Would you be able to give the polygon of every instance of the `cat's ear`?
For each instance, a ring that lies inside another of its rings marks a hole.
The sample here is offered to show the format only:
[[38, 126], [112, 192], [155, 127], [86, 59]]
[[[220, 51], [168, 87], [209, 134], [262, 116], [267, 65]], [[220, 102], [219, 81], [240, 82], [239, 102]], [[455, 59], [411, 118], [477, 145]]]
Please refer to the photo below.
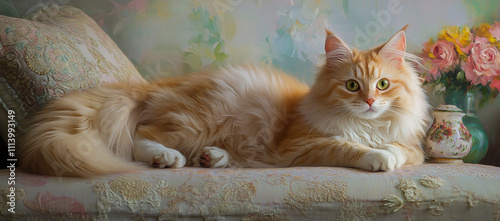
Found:
[[345, 43], [337, 36], [331, 32], [330, 31], [326, 30], [327, 38], [326, 36], [325, 44], [325, 48], [327, 63], [327, 67], [329, 68], [333, 68], [337, 67], [341, 64], [352, 61], [352, 59], [353, 53]]
[[376, 49], [375, 49], [382, 58], [390, 63], [394, 63], [397, 65], [401, 65], [405, 58], [406, 44], [406, 37], [405, 32], [408, 25], [406, 25], [406, 26], [396, 33], [390, 40], [380, 47]]

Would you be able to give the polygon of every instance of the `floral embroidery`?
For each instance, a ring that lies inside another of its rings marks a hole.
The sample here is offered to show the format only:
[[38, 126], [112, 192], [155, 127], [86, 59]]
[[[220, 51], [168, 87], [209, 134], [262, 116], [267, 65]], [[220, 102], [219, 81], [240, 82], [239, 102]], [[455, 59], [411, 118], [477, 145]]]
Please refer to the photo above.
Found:
[[336, 218], [336, 220], [346, 221], [355, 220], [364, 220], [373, 219], [377, 214], [377, 206], [371, 203], [367, 202], [366, 202], [347, 201], [343, 206], [340, 211]]
[[314, 203], [329, 202], [333, 202], [338, 201], [342, 202], [346, 200], [345, 189], [346, 191], [346, 184], [342, 182], [334, 181], [329, 181], [325, 182], [317, 183], [312, 183], [306, 186], [302, 186], [300, 189], [292, 190], [288, 193], [288, 197], [284, 201], [284, 202], [294, 207], [299, 208], [303, 208], [311, 205]]
[[256, 188], [253, 183], [249, 182], [240, 182], [236, 183], [231, 183], [223, 187], [224, 194], [222, 198], [224, 202], [232, 203], [230, 202], [237, 203], [246, 202], [251, 201], [252, 196], [256, 193]]
[[137, 201], [142, 199], [150, 189], [151, 185], [148, 183], [142, 180], [135, 177], [128, 177], [124, 176], [126, 177], [120, 177], [114, 180], [109, 183], [110, 190], [111, 190], [123, 196], [125, 200], [132, 200]]
[[[40, 216], [55, 220], [66, 219], [101, 220], [126, 219], [145, 220], [143, 219], [176, 220], [187, 216], [205, 220], [226, 220], [231, 219], [254, 220], [286, 220], [293, 219], [306, 220], [324, 219], [347, 220], [390, 219], [401, 220], [414, 220], [424, 216], [435, 216], [444, 217], [455, 212], [457, 208], [469, 208], [460, 217], [466, 219], [480, 211], [488, 219], [494, 219], [500, 210], [500, 195], [495, 181], [500, 180], [500, 168], [484, 165], [458, 164], [426, 164], [422, 165], [403, 167], [395, 173], [372, 173], [349, 168], [330, 168], [324, 167], [249, 169], [224, 169], [184, 168], [180, 170], [158, 169], [143, 170], [130, 173], [98, 177], [91, 179], [65, 178], [30, 175], [20, 172], [15, 174], [24, 182], [16, 182], [16, 204], [18, 209], [13, 217], [4, 209], [0, 210], [0, 218], [10, 218], [29, 219], [36, 216]], [[7, 189], [0, 183], [4, 196], [0, 198], [0, 204], [5, 205]], [[6, 180], [9, 175], [9, 170], [0, 170], [0, 179]], [[40, 186], [37, 177], [46, 182]]]
[[42, 192], [37, 195], [36, 200], [28, 200], [23, 203], [30, 209], [39, 212], [50, 214], [63, 214], [69, 217], [74, 217], [74, 216], [78, 217], [83, 218], [85, 211], [85, 206], [76, 199], [64, 196], [55, 196], [49, 192]]
[[467, 202], [469, 206], [470, 207], [474, 207], [478, 205], [479, 204], [479, 200], [475, 199], [473, 196], [467, 195]]
[[398, 196], [394, 195], [390, 195], [384, 198], [383, 197], [384, 206], [387, 210], [387, 213], [394, 213], [396, 212], [404, 206], [404, 202]]
[[436, 189], [444, 185], [444, 182], [441, 178], [433, 176], [427, 175], [426, 175], [420, 180], [420, 184], [426, 187], [432, 188]]
[[443, 207], [451, 205], [449, 201], [443, 202], [437, 201], [439, 200], [434, 200], [428, 207], [429, 211], [430, 209], [430, 214], [435, 216], [439, 216], [443, 215], [444, 209]]
[[416, 185], [414, 181], [407, 179], [401, 179], [399, 184], [397, 186], [403, 193], [406, 200], [410, 202], [414, 202], [421, 201], [422, 199], [422, 194], [420, 190]]

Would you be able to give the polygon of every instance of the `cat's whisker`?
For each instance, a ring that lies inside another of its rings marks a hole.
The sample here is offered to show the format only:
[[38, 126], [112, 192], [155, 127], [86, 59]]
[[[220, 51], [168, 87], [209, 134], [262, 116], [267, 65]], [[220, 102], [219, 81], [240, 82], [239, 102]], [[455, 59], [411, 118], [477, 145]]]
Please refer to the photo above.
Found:
[[[406, 107], [397, 105], [391, 105], [391, 107], [401, 110], [401, 111], [410, 112], [413, 110]], [[388, 110], [393, 110], [390, 108], [388, 108]]]

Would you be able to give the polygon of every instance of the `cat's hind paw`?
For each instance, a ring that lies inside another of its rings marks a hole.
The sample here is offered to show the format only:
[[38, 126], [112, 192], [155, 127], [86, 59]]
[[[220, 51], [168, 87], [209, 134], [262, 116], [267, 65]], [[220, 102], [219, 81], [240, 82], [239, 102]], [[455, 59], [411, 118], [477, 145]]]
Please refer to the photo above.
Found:
[[395, 155], [389, 151], [385, 150], [373, 149], [360, 158], [356, 165], [356, 167], [369, 171], [391, 171], [395, 169], [397, 164], [397, 160]]
[[228, 166], [229, 162], [229, 154], [224, 150], [217, 147], [210, 146], [205, 146], [207, 147], [204, 147], [199, 156], [195, 157], [193, 160], [195, 165], [200, 165], [201, 167], [210, 168], [223, 168]]
[[153, 158], [151, 161], [151, 166], [157, 168], [179, 168], [183, 167], [186, 163], [186, 159], [179, 151], [172, 149], [167, 149], [166, 151], [159, 155], [153, 156]]

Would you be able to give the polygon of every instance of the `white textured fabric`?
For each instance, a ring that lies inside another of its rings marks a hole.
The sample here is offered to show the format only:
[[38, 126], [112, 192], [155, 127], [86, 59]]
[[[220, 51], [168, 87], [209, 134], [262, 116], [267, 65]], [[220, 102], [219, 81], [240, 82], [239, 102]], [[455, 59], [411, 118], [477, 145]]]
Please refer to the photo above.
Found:
[[29, 174], [16, 171], [16, 211], [15, 215], [7, 211], [9, 206], [6, 202], [9, 192], [7, 184], [9, 170], [0, 170], [1, 208], [1, 219], [12, 217], [27, 219], [37, 218], [52, 219], [139, 220], [143, 219], [160, 220], [180, 219], [233, 220], [367, 220], [375, 219], [398, 220], [500, 220], [500, 167], [468, 164], [426, 164], [418, 166], [405, 166], [392, 172], [369, 172], [346, 168], [309, 167], [266, 169], [215, 169], [193, 168], [169, 169], [152, 169], [89, 179], [49, 177]]

